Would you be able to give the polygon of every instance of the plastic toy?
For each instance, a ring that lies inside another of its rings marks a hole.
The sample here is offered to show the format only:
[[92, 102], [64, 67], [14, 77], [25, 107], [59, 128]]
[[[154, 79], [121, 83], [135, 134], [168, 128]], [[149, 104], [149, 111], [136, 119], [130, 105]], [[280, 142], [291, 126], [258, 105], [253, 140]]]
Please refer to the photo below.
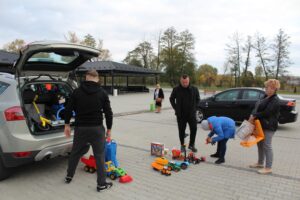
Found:
[[109, 176], [111, 180], [114, 180], [119, 177], [125, 176], [126, 174], [125, 170], [122, 168], [116, 168], [112, 163], [112, 161], [107, 161], [109, 162], [105, 162], [105, 167], [108, 178]]
[[197, 158], [195, 154], [196, 153], [190, 152], [188, 155], [187, 160], [190, 162], [188, 163], [199, 164], [201, 162], [205, 162], [206, 160], [206, 158], [204, 157]]
[[37, 123], [37, 127], [41, 130], [49, 130], [51, 126], [51, 120], [48, 119], [42, 116], [38, 107], [36, 104], [36, 102], [39, 96], [37, 94], [34, 98], [33, 102], [31, 103], [33, 104], [36, 111], [39, 116], [39, 118], [41, 122], [42, 123]]
[[[131, 176], [127, 175], [127, 174], [123, 168], [117, 168], [113, 165], [112, 161], [107, 161], [109, 162], [105, 162], [105, 169], [108, 177], [113, 180], [119, 178], [119, 182], [123, 183], [127, 183], [132, 181], [133, 180]], [[81, 158], [81, 162], [85, 164], [84, 170], [87, 172], [92, 173], [94, 173], [96, 170], [96, 164], [95, 159], [93, 155], [90, 155], [88, 159], [84, 157]]]
[[168, 170], [170, 171], [174, 171], [177, 172], [181, 170], [181, 167], [177, 166], [175, 162], [174, 161], [170, 161], [167, 166], [168, 166]]
[[181, 150], [174, 148], [172, 150], [172, 159], [179, 160], [187, 161], [186, 153], [186, 149], [184, 145], [184, 148], [183, 153]]
[[166, 158], [162, 157], [160, 158], [156, 158], [154, 162], [153, 161], [151, 165], [153, 169], [161, 172], [161, 174], [168, 176], [172, 175], [171, 174], [170, 170], [168, 170], [168, 160]]
[[188, 168], [189, 164], [189, 162], [187, 161], [176, 161], [175, 164], [179, 167], [184, 170]]

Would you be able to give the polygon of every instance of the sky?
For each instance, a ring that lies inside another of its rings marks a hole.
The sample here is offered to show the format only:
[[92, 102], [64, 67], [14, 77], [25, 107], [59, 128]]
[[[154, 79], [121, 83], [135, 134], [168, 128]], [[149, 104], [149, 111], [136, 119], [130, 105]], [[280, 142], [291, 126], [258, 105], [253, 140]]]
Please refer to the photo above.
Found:
[[[266, 37], [268, 42], [272, 43], [280, 28], [290, 36], [290, 57], [292, 64], [288, 69], [290, 75], [300, 76], [300, 0], [216, 0], [212, 1], [204, 0], [91, 0], [62, 0], [58, 1], [32, 0], [23, 1], [17, 0], [0, 0], [0, 49], [6, 44], [16, 39], [24, 39], [27, 43], [42, 40], [56, 40], [65, 41], [65, 36], [69, 31], [75, 32], [80, 39], [89, 33], [97, 39], [103, 40], [104, 48], [109, 49], [113, 61], [120, 62], [125, 58], [128, 52], [132, 50], [142, 41], [151, 41], [155, 50], [159, 33], [172, 26], [179, 32], [187, 30], [193, 34], [196, 42], [194, 52], [195, 58], [198, 66], [202, 64], [209, 64], [217, 68], [219, 73], [223, 73], [226, 59], [226, 44], [230, 44], [230, 37], [237, 32], [245, 40], [248, 35], [253, 36], [259, 32], [262, 36]], [[258, 64], [253, 51], [251, 59], [251, 71]]]

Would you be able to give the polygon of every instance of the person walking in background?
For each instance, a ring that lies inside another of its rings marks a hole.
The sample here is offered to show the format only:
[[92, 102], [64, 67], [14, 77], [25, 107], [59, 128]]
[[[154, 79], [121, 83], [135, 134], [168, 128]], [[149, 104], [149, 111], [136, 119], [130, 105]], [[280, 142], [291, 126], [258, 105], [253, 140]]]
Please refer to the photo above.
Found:
[[175, 112], [177, 119], [178, 128], [179, 132], [179, 137], [182, 151], [186, 151], [185, 150], [184, 142], [186, 134], [185, 132], [187, 123], [189, 124], [190, 130], [190, 140], [188, 148], [194, 152], [197, 152], [197, 149], [195, 147], [195, 141], [197, 129], [196, 112], [200, 101], [200, 97], [198, 89], [190, 84], [190, 78], [186, 75], [182, 75], [180, 79], [180, 84], [174, 88], [170, 96], [170, 102]]
[[164, 98], [164, 93], [162, 89], [158, 83], [156, 86], [156, 89], [154, 91], [154, 96], [156, 111], [154, 112], [159, 113], [161, 112], [162, 102]]
[[[214, 157], [219, 159], [215, 161], [216, 164], [220, 164], [225, 162], [225, 156], [227, 147], [227, 143], [228, 139], [233, 138], [234, 138], [235, 132], [235, 122], [231, 118], [225, 117], [219, 117], [213, 116], [206, 119], [208, 120], [202, 120], [201, 125], [204, 130], [210, 130], [210, 134], [209, 132], [207, 139], [206, 137], [206, 143], [210, 143], [213, 145], [217, 142], [218, 144], [216, 153], [211, 155], [211, 157]], [[217, 135], [214, 137], [212, 136]]]
[[98, 83], [99, 79], [99, 76], [96, 70], [91, 70], [86, 73], [86, 80], [81, 84], [79, 88], [74, 90], [67, 104], [65, 112], [65, 130], [64, 130], [66, 137], [70, 137], [71, 134], [70, 121], [73, 109], [76, 113], [75, 120], [75, 125], [73, 145], [68, 165], [67, 174], [65, 180], [66, 184], [71, 182], [80, 159], [89, 149], [89, 143], [92, 147], [97, 167], [97, 186], [96, 188], [98, 192], [111, 187], [112, 183], [110, 182], [106, 182], [105, 161], [105, 129], [103, 125], [103, 112], [105, 115], [107, 131], [106, 136], [110, 138], [113, 118], [113, 115], [108, 96]]
[[[257, 173], [263, 174], [267, 174], [272, 172], [273, 155], [272, 144], [272, 139], [278, 127], [278, 121], [280, 110], [279, 98], [276, 93], [280, 86], [280, 82], [275, 79], [269, 79], [264, 83], [265, 87], [265, 96], [261, 100], [257, 102], [253, 111], [249, 118], [250, 123], [254, 123], [254, 119], [259, 119], [262, 126], [265, 139], [257, 143], [258, 149], [258, 162], [249, 166], [251, 168], [260, 168]], [[265, 159], [266, 162], [264, 166]]]

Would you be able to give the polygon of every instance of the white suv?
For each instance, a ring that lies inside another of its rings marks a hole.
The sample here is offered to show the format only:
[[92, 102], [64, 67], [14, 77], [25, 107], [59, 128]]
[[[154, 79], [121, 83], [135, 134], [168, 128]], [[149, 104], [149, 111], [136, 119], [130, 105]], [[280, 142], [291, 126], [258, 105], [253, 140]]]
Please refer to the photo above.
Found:
[[7, 178], [11, 173], [10, 168], [25, 164], [31, 162], [55, 157], [59, 155], [63, 155], [71, 151], [72, 145], [72, 138], [66, 138], [63, 133], [64, 123], [64, 107], [67, 102], [70, 95], [77, 84], [74, 78], [70, 79], [69, 74], [82, 64], [88, 60], [99, 55], [99, 51], [89, 47], [75, 44], [55, 42], [36, 42], [28, 45], [21, 52], [20, 57], [15, 66], [15, 75], [0, 73], [0, 180]]

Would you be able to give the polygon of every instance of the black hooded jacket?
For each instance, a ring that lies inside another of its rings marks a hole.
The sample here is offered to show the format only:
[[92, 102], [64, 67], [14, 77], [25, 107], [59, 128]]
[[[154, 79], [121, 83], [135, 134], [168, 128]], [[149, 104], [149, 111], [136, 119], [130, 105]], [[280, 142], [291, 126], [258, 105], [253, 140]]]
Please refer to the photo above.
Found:
[[103, 124], [103, 113], [105, 114], [106, 124], [107, 129], [111, 129], [112, 125], [113, 117], [112, 109], [111, 108], [109, 99], [107, 93], [102, 89], [98, 83], [90, 81], [84, 81], [79, 88], [75, 89], [70, 98], [66, 106], [65, 121], [66, 124], [69, 124], [72, 114], [72, 110], [76, 111], [75, 112], [75, 126], [97, 126]]
[[196, 112], [200, 101], [200, 97], [199, 93], [198, 88], [195, 87], [190, 85], [186, 88], [182, 87], [180, 84], [174, 88], [171, 94], [169, 99], [172, 106], [175, 111], [176, 116], [179, 118], [185, 118], [196, 117]]

